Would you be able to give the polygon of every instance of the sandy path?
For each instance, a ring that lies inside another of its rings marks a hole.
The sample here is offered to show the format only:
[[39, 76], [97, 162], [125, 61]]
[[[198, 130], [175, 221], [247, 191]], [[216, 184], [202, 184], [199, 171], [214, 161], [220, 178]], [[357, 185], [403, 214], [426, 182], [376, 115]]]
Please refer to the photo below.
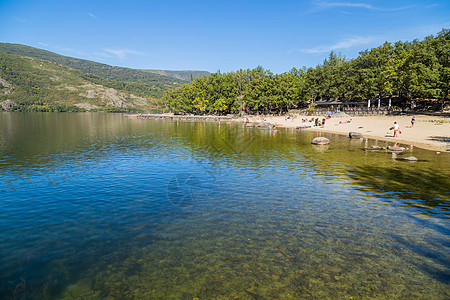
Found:
[[[349, 132], [361, 132], [365, 137], [402, 143], [408, 145], [413, 145], [422, 148], [438, 151], [450, 151], [450, 118], [431, 116], [421, 116], [417, 115], [414, 127], [411, 127], [411, 116], [377, 116], [355, 117], [335, 117], [326, 120], [325, 128], [313, 126], [313, 122], [302, 123], [302, 118], [311, 119], [311, 116], [298, 116], [294, 119], [287, 119], [283, 116], [275, 117], [265, 117], [266, 121], [273, 123], [277, 123], [278, 127], [288, 127], [295, 128], [302, 125], [311, 125], [312, 127], [304, 130], [314, 130], [348, 135]], [[393, 130], [388, 129], [393, 126], [395, 120], [399, 123], [401, 134], [395, 138], [393, 136]], [[249, 117], [249, 121], [257, 123], [262, 119], [255, 117]], [[349, 124], [344, 122], [352, 119]], [[323, 118], [318, 116], [320, 121]]]

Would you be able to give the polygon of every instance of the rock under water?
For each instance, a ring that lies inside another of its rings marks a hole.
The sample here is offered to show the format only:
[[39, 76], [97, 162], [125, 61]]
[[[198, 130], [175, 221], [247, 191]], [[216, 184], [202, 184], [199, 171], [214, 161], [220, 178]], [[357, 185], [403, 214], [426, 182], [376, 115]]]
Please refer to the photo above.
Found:
[[330, 144], [330, 140], [328, 138], [322, 137], [318, 137], [314, 138], [311, 142], [312, 144], [319, 145], [325, 145]]

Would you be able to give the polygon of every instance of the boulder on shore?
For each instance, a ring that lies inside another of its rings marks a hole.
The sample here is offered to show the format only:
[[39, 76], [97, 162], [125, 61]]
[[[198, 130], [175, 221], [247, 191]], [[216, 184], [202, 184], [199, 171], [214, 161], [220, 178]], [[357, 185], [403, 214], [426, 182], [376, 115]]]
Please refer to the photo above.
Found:
[[254, 124], [248, 123], [244, 125], [246, 126], [244, 127], [254, 127]]
[[355, 132], [349, 132], [349, 138], [354, 139], [360, 139], [364, 138], [362, 134], [363, 133]]
[[300, 129], [311, 128], [311, 125], [300, 125], [296, 127], [296, 129]]
[[373, 150], [374, 151], [378, 150], [382, 150], [386, 149], [384, 147], [376, 146], [373, 146], [365, 148], [365, 150], [369, 150], [369, 151]]
[[271, 124], [268, 122], [263, 121], [263, 122], [260, 123], [255, 126], [255, 127], [262, 128], [266, 128], [270, 127]]
[[328, 138], [322, 137], [317, 137], [312, 140], [311, 144], [318, 145], [325, 145], [330, 144], [330, 140]]

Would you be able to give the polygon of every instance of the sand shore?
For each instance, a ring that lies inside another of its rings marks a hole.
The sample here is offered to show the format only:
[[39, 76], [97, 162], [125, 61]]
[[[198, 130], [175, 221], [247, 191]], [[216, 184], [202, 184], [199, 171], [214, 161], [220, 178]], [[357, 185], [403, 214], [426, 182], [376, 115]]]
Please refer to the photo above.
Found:
[[[312, 127], [300, 130], [313, 130], [348, 135], [349, 132], [357, 132], [362, 133], [364, 137], [395, 142], [408, 145], [413, 145], [420, 148], [437, 151], [450, 151], [450, 118], [444, 117], [417, 115], [415, 117], [416, 121], [414, 127], [411, 126], [411, 116], [375, 116], [353, 117], [335, 117], [326, 120], [324, 128], [320, 127], [314, 127], [314, 122], [302, 122], [302, 119], [311, 119], [313, 116], [299, 116], [287, 120], [285, 116], [265, 117], [266, 121], [271, 123], [275, 123], [280, 127], [296, 128], [297, 126], [308, 125]], [[393, 126], [395, 121], [399, 123], [401, 134], [397, 137], [393, 137], [393, 130], [388, 129]], [[250, 122], [259, 123], [261, 119], [254, 116], [249, 116]], [[317, 116], [321, 121], [324, 116]]]

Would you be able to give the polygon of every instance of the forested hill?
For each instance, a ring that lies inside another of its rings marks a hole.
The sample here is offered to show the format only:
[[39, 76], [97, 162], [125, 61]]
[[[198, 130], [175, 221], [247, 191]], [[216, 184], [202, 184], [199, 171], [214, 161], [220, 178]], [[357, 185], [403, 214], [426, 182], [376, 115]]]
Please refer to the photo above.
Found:
[[190, 81], [191, 75], [195, 78], [209, 75], [209, 72], [201, 71], [177, 71], [155, 70], [143, 70], [120, 67], [112, 66], [87, 60], [69, 57], [61, 55], [48, 51], [24, 45], [7, 43], [0, 43], [0, 53], [20, 55], [30, 57], [42, 59], [65, 65], [83, 72], [93, 74], [109, 80], [150, 84], [155, 88], [164, 90], [175, 87]]
[[187, 81], [191, 82], [191, 79], [195, 79], [203, 77], [207, 77], [212, 73], [205, 71], [191, 71], [189, 70], [185, 71], [181, 71], [161, 70], [143, 70], [141, 71], [149, 72], [169, 77], [175, 78], [181, 80]]
[[84, 73], [67, 66], [42, 59], [17, 55], [0, 53], [0, 110], [23, 111], [82, 111], [86, 110], [118, 112], [141, 111], [149, 111], [157, 109], [156, 100], [150, 96], [158, 92], [148, 84], [144, 84], [129, 82], [122, 82], [110, 80], [95, 75]]

